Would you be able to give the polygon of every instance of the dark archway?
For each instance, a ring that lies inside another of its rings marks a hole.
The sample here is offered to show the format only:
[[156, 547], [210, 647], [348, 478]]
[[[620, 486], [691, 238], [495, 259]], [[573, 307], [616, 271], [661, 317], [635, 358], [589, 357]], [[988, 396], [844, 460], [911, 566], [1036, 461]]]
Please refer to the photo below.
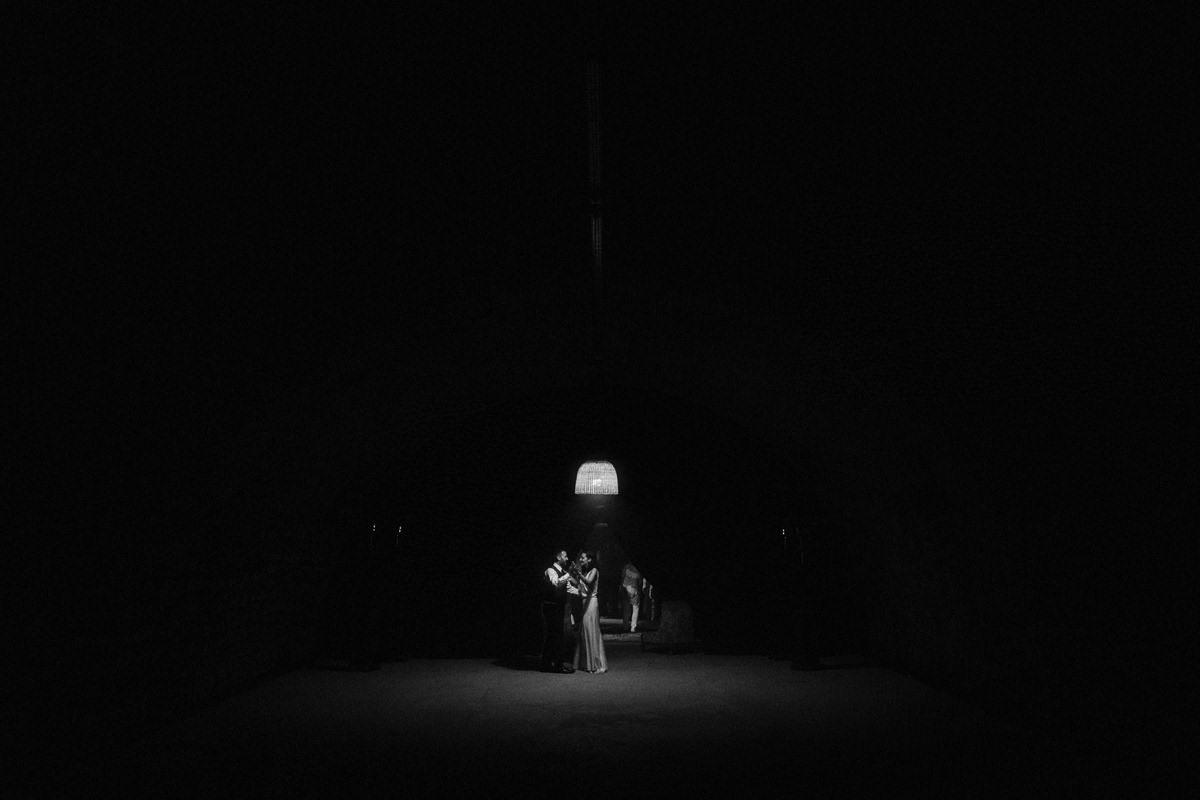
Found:
[[[826, 500], [804, 485], [805, 469], [728, 418], [677, 398], [619, 386], [599, 390], [583, 388], [549, 393], [501, 404], [465, 418], [410, 456], [388, 465], [379, 478], [368, 517], [389, 532], [403, 524], [403, 539], [393, 554], [391, 538], [383, 542], [388, 559], [395, 557], [389, 594], [391, 625], [402, 625], [408, 651], [425, 655], [511, 655], [536, 651], [538, 631], [536, 614], [537, 578], [552, 549], [581, 549], [597, 525], [604, 524], [621, 556], [637, 563], [664, 599], [686, 599], [696, 607], [698, 628], [713, 649], [768, 650], [788, 579], [781, 529], [788, 527], [828, 536], [837, 529]], [[575, 467], [597, 454], [611, 459], [622, 478], [621, 494], [598, 506], [593, 498], [573, 495]], [[603, 567], [615, 588], [622, 563]], [[822, 566], [835, 572], [847, 566], [831, 562]], [[367, 533], [364, 526], [351, 534], [360, 539]]]

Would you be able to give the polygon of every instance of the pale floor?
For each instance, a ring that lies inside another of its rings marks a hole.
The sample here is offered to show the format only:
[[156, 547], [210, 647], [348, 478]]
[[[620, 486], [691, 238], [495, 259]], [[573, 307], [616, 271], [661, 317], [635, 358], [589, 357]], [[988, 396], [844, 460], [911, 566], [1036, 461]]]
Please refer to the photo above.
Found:
[[45, 787], [48, 796], [65, 796], [82, 781], [86, 796], [269, 797], [557, 796], [571, 798], [601, 795], [673, 797], [687, 791], [706, 796], [853, 796], [1050, 797], [1089, 794], [1102, 779], [1055, 748], [972, 706], [893, 671], [857, 661], [827, 659], [824, 671], [794, 671], [787, 662], [760, 656], [644, 653], [635, 642], [609, 641], [609, 673], [558, 675], [489, 660], [413, 660], [386, 664], [372, 673], [310, 668], [292, 672], [209, 709], [74, 775], [65, 770]]

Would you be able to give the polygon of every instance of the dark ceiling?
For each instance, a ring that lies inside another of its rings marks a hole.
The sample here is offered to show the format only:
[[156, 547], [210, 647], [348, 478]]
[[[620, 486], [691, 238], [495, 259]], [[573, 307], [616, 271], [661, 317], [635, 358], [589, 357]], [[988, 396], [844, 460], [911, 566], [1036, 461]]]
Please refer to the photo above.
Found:
[[[1193, 141], [1171, 111], [1183, 95], [1187, 25], [1147, 11], [1135, 20], [964, 10], [948, 15], [897, 9], [868, 16], [845, 12], [603, 6], [596, 45], [602, 65], [607, 280], [610, 292], [697, 292], [779, 323], [768, 350], [801, 329], [833, 337], [849, 358], [888, 362], [914, 384], [992, 401], [1071, 405], [1071, 395], [1129, 391], [1105, 376], [1172, 362], [1170, 339], [1182, 298], [1160, 270], [1195, 209]], [[357, 357], [366, 371], [394, 368], [372, 349], [404, 324], [503, 293], [577, 287], [588, 282], [584, 60], [591, 45], [581, 9], [565, 5], [545, 16], [488, 4], [479, 9], [397, 10], [361, 17], [280, 6], [220, 15], [204, 7], [162, 9], [140, 17], [113, 9], [69, 16], [29, 11], [17, 79], [25, 222], [16, 239], [33, 301], [16, 363], [55, 391], [38, 413], [87, 397], [93, 409], [134, 401], [147, 414], [182, 404], [218, 408], [263, 383], [315, 381], [314, 346]]]

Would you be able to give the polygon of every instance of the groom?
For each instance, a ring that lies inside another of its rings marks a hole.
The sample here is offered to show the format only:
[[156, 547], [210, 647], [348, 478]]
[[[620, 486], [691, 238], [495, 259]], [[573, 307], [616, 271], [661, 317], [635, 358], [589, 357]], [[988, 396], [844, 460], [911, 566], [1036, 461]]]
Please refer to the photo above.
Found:
[[559, 550], [555, 555], [554, 561], [545, 571], [543, 578], [543, 598], [541, 604], [544, 632], [541, 662], [541, 671], [568, 674], [575, 671], [567, 662], [571, 661], [564, 632], [566, 607], [571, 592], [578, 596], [578, 588], [574, 586], [567, 568], [568, 556], [566, 550]]

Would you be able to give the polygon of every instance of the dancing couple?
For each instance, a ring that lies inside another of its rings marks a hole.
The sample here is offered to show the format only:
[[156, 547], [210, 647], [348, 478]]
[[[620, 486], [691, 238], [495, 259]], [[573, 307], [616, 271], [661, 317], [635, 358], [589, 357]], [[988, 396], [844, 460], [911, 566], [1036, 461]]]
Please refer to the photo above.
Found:
[[[598, 599], [599, 573], [594, 552], [581, 552], [575, 562], [568, 562], [567, 551], [559, 550], [555, 555], [554, 563], [545, 571], [547, 594], [541, 603], [545, 630], [541, 660], [542, 671], [568, 673], [580, 670], [592, 673], [607, 672], [607, 663], [600, 626]], [[579, 631], [574, 643], [573, 666], [567, 665], [568, 641], [565, 632], [568, 604], [573, 630]]]

